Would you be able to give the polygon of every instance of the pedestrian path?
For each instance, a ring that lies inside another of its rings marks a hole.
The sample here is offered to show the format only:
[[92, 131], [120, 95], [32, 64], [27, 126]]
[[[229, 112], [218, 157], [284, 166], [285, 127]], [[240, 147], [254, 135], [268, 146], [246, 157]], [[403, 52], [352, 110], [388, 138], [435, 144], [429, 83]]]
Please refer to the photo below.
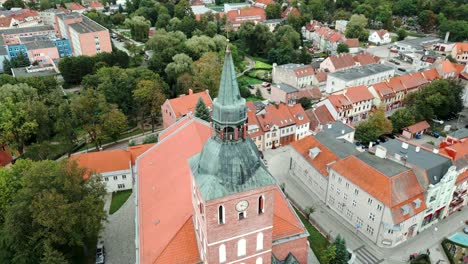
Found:
[[354, 263], [361, 264], [376, 264], [380, 263], [384, 261], [383, 259], [380, 259], [374, 255], [363, 245], [364, 246], [362, 246], [354, 251], [354, 254], [356, 254], [356, 262]]

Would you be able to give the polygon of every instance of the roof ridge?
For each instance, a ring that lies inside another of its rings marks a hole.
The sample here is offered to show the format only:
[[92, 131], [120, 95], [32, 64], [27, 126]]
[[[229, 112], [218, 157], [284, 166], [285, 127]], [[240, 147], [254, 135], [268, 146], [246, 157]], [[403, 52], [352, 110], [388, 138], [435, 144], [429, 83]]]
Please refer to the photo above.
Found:
[[[160, 253], [157, 258], [152, 262], [154, 263], [152, 264], [157, 263], [158, 259], [160, 258], [168, 247], [176, 237], [178, 235], [182, 228], [184, 228], [188, 221], [192, 219], [193, 217], [193, 215], [189, 215], [187, 218], [187, 219], [180, 227], [174, 235], [168, 242], [164, 248]], [[197, 244], [198, 246], [198, 243]]]

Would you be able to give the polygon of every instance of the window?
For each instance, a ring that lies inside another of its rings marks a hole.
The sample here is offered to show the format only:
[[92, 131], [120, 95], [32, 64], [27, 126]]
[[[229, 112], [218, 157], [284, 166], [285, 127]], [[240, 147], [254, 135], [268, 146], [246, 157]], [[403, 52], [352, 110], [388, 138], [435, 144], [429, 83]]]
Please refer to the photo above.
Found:
[[353, 215], [352, 211], [348, 209], [346, 215], [347, 213], [348, 218], [351, 219], [352, 219]]
[[333, 191], [334, 189], [334, 185], [332, 183], [330, 186], [330, 190]]
[[341, 192], [339, 188], [336, 189], [337, 195], [340, 195]]
[[264, 212], [264, 197], [262, 196], [260, 196], [258, 200], [258, 214], [263, 214]]
[[105, 182], [106, 181], [109, 181], [108, 177], [104, 177]]
[[355, 189], [355, 193], [354, 191], [355, 195], [357, 195], [359, 194], [359, 190], [357, 189]]
[[258, 233], [257, 237], [256, 246], [256, 250], [259, 251], [259, 250], [263, 250], [263, 235], [262, 233]]
[[357, 218], [356, 223], [358, 227], [362, 227], [363, 223], [363, 220], [358, 217]]
[[256, 260], [256, 264], [263, 264], [263, 261], [262, 257], [258, 257]]
[[117, 185], [118, 189], [124, 189], [125, 188], [125, 184], [119, 184]]
[[200, 214], [203, 214], [204, 212], [203, 204], [199, 203], [199, 210]]
[[333, 205], [334, 203], [334, 198], [332, 197], [329, 198], [329, 203]]
[[380, 205], [381, 204], [377, 205], [377, 210], [380, 211], [382, 210], [382, 206]]
[[354, 208], [355, 206], [356, 208], [356, 200], [353, 200], [352, 204]]
[[224, 244], [222, 244], [219, 248], [219, 262], [221, 263], [226, 261], [226, 248]]
[[344, 197], [344, 200], [347, 200], [348, 196], [345, 192], [343, 199]]
[[350, 183], [346, 182], [346, 188], [349, 189], [349, 184]]
[[390, 229], [388, 230], [388, 234], [393, 234], [394, 231]]
[[221, 204], [218, 208], [218, 222], [219, 224], [223, 224], [225, 223], [225, 219], [224, 206], [222, 205]]
[[122, 175], [122, 179], [126, 179], [126, 175]]
[[370, 234], [373, 235], [374, 231], [374, 230], [371, 226], [367, 225], [366, 231]]
[[435, 195], [430, 197], [430, 202], [434, 202], [432, 201], [436, 200], [436, 196]]
[[368, 204], [371, 205], [372, 205], [373, 199], [372, 198], [368, 198]]
[[246, 254], [246, 240], [244, 239], [240, 239], [238, 242], [237, 246], [238, 254], [236, 255], [241, 256], [245, 256]]
[[116, 180], [118, 179], [118, 176], [114, 176], [113, 179]]
[[375, 220], [375, 214], [371, 213], [369, 213], [369, 219], [373, 221]]
[[338, 183], [340, 183], [340, 185], [342, 181], [342, 177], [339, 177], [338, 179]]
[[240, 212], [239, 215], [239, 220], [242, 220], [246, 218], [246, 213], [244, 212]]

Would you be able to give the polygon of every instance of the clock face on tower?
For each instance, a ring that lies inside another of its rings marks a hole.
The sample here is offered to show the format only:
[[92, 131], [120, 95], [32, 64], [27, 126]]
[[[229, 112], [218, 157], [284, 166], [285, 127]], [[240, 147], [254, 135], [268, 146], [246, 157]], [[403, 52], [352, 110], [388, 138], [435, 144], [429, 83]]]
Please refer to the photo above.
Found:
[[248, 207], [249, 205], [248, 201], [244, 200], [241, 201], [236, 204], [236, 210], [240, 212], [241, 212], [245, 211]]

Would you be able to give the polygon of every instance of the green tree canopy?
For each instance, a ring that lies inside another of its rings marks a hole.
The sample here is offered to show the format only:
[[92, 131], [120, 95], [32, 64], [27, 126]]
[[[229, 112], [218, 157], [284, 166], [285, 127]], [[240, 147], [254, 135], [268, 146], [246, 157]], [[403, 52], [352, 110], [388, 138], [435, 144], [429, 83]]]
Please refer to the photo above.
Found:
[[151, 22], [145, 19], [145, 17], [141, 16], [134, 16], [130, 19], [126, 19], [124, 23], [129, 28], [133, 39], [137, 41], [146, 41], [148, 38], [149, 29], [151, 25]]
[[167, 84], [158, 76], [152, 80], [142, 80], [137, 83], [137, 88], [133, 92], [133, 96], [135, 100], [139, 105], [139, 110], [142, 115], [149, 114], [151, 118], [152, 130], [154, 133], [156, 119], [161, 110], [161, 107], [165, 100], [164, 90], [167, 89]]
[[328, 263], [332, 264], [347, 264], [349, 260], [349, 255], [347, 251], [345, 239], [338, 235], [333, 242], [332, 245], [334, 245], [336, 249], [335, 253], [335, 257]]
[[393, 132], [396, 133], [400, 133], [402, 129], [403, 128], [411, 125], [415, 123], [416, 121], [414, 117], [414, 114], [407, 108], [402, 108], [404, 109], [399, 109], [393, 113], [392, 117], [391, 115], [391, 120], [393, 128]]
[[197, 102], [195, 112], [195, 116], [208, 122], [212, 119], [211, 118], [210, 112], [203, 100], [202, 97], [200, 97]]
[[345, 44], [341, 43], [339, 45], [338, 43], [337, 49], [337, 53], [349, 53], [349, 46]]
[[385, 134], [391, 133], [393, 129], [392, 124], [385, 116], [385, 112], [383, 108], [379, 108], [369, 115], [369, 119], [360, 123], [356, 126], [356, 130], [355, 135], [356, 139], [364, 143], [368, 143], [372, 141], [376, 141], [380, 135]]
[[268, 20], [269, 19], [277, 19], [281, 17], [281, 7], [278, 3], [274, 2], [266, 6], [265, 12]]

